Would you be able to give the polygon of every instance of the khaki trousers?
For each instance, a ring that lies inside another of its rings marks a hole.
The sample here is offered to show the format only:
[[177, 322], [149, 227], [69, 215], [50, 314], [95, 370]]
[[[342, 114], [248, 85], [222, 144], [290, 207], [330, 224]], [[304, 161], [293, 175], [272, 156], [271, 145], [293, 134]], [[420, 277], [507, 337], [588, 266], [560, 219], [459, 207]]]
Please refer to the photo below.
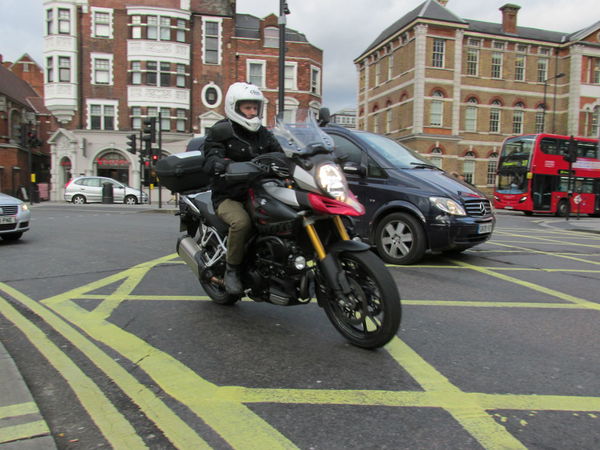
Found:
[[225, 222], [229, 225], [226, 260], [229, 265], [240, 265], [244, 256], [244, 247], [247, 239], [251, 231], [251, 221], [249, 216], [242, 203], [229, 199], [225, 199], [219, 205], [217, 209], [217, 215]]

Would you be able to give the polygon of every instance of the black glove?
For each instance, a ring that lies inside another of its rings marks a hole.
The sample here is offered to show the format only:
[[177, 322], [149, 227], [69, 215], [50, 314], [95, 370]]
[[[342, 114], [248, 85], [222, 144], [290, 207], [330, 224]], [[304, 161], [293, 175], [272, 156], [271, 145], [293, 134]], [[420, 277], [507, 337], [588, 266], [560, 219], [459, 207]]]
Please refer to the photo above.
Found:
[[219, 175], [225, 173], [227, 168], [228, 162], [224, 160], [219, 160], [215, 162], [213, 166], [213, 171], [215, 175]]

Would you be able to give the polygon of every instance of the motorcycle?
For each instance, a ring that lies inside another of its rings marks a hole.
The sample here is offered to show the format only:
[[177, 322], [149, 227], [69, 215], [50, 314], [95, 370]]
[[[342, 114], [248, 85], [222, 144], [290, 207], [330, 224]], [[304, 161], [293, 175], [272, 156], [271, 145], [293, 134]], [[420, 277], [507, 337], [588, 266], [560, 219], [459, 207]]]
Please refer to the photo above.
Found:
[[[364, 215], [364, 208], [349, 189], [343, 171], [336, 162], [331, 138], [320, 129], [314, 112], [299, 110], [293, 122], [278, 119], [272, 132], [282, 145], [284, 152], [260, 155], [249, 162], [231, 162], [222, 176], [229, 182], [246, 182], [248, 186], [247, 207], [254, 229], [245, 249], [245, 257], [240, 270], [245, 295], [252, 300], [284, 306], [308, 304], [314, 297], [333, 325], [350, 343], [363, 348], [378, 348], [389, 342], [397, 333], [401, 319], [401, 304], [397, 287], [387, 268], [365, 243], [351, 239], [345, 224], [346, 217]], [[228, 226], [214, 212], [210, 190], [192, 193], [185, 191], [180, 195], [183, 206], [180, 216], [182, 231], [188, 232], [177, 241], [177, 253], [193, 271], [208, 296], [217, 304], [232, 305], [243, 297], [227, 294], [223, 281], [226, 264]]]

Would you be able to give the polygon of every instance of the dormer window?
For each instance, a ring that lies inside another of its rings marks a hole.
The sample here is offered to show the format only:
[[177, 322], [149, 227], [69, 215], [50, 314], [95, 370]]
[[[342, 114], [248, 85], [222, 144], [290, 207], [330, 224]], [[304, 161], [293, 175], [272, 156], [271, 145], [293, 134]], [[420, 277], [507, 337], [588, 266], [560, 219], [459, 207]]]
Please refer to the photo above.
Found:
[[271, 48], [279, 48], [279, 29], [275, 27], [269, 27], [264, 29], [264, 47]]

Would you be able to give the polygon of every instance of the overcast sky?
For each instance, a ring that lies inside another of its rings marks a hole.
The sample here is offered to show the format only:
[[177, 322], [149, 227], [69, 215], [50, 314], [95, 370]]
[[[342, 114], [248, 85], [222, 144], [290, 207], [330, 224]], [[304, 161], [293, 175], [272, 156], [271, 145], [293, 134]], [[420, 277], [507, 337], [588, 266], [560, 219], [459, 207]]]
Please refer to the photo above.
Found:
[[[329, 106], [332, 112], [356, 104], [357, 76], [353, 60], [363, 52], [384, 29], [420, 4], [420, 1], [398, 0], [287, 0], [291, 13], [287, 18], [287, 26], [305, 34], [310, 42], [324, 51], [324, 105]], [[497, 23], [501, 22], [500, 7], [508, 2], [522, 6], [518, 16], [518, 25], [568, 33], [585, 28], [600, 20], [600, 0], [578, 0], [571, 2], [560, 0], [448, 0], [447, 8], [460, 17]], [[42, 51], [43, 15], [42, 0], [0, 0], [0, 51], [5, 61], [13, 61], [28, 52], [39, 64], [43, 64]], [[237, 0], [237, 12], [251, 14], [261, 18], [279, 11], [279, 0]]]

